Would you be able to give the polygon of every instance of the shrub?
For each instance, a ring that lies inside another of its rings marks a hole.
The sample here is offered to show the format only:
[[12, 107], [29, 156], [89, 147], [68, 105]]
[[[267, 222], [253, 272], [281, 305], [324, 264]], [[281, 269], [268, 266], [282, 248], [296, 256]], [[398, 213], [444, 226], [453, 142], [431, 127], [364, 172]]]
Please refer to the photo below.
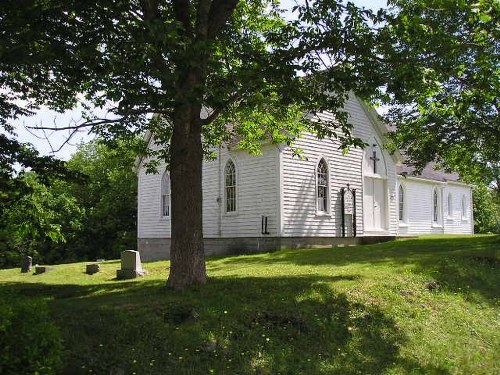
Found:
[[62, 365], [62, 345], [59, 331], [55, 325], [50, 322], [47, 303], [42, 299], [27, 298], [10, 294], [5, 292], [0, 292], [0, 349], [0, 373], [5, 375], [12, 374], [53, 374], [59, 371]]

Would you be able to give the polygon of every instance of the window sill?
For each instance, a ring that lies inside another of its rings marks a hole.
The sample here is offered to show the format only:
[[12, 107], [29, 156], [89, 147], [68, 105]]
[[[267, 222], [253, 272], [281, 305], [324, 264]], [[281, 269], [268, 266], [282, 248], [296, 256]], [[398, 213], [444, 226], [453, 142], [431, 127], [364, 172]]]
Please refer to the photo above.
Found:
[[401, 228], [408, 228], [409, 226], [407, 223], [401, 222], [399, 224], [400, 229]]
[[454, 218], [449, 216], [445, 219], [448, 221], [453, 221], [454, 219]]
[[331, 213], [327, 212], [321, 212], [317, 211], [316, 214], [317, 217], [327, 217], [331, 218], [332, 217]]
[[464, 222], [469, 222], [469, 219], [467, 218], [461, 218], [461, 221]]
[[443, 228], [443, 225], [435, 223], [433, 223], [432, 226], [432, 228]]
[[238, 211], [232, 211], [230, 212], [226, 212], [225, 211], [224, 216], [229, 217], [238, 216]]
[[165, 222], [170, 221], [171, 219], [171, 217], [169, 216], [162, 216], [161, 218], [160, 216], [160, 221]]

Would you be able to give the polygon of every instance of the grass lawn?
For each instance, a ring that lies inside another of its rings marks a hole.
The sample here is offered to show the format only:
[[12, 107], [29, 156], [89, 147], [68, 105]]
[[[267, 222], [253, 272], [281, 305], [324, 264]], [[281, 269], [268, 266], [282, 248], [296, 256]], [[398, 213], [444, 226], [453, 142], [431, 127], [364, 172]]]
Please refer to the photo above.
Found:
[[209, 259], [207, 266], [210, 279], [207, 285], [185, 292], [174, 292], [164, 288], [169, 265], [167, 261], [144, 263], [150, 275], [131, 281], [115, 281], [119, 261], [103, 262], [100, 273], [90, 276], [84, 273], [86, 263], [59, 265], [52, 271], [43, 275], [21, 274], [18, 269], [0, 271], [1, 288], [16, 293], [17, 298], [42, 298], [48, 301], [50, 318], [59, 329], [64, 345], [64, 373], [73, 374], [431, 374], [500, 374], [500, 236], [427, 237], [400, 240], [376, 245], [327, 249], [288, 250], [267, 254]]

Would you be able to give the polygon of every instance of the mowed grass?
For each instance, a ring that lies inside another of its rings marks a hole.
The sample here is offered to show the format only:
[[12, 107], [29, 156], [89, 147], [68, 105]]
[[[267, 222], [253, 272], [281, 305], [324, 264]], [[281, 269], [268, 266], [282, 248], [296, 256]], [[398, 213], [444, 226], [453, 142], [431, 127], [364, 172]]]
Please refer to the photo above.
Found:
[[149, 276], [131, 281], [115, 281], [119, 261], [102, 262], [100, 273], [90, 276], [84, 273], [86, 263], [59, 265], [52, 271], [43, 275], [21, 274], [18, 269], [0, 271], [1, 287], [12, 291], [21, 298], [44, 298], [48, 300], [52, 319], [60, 329], [65, 349], [63, 373], [74, 374], [433, 374], [500, 374], [500, 315], [499, 292], [500, 236], [427, 237], [401, 240], [376, 245], [325, 249], [288, 250], [267, 254], [208, 259], [209, 284], [184, 292], [174, 292], [165, 287], [169, 265], [168, 261], [145, 263]]

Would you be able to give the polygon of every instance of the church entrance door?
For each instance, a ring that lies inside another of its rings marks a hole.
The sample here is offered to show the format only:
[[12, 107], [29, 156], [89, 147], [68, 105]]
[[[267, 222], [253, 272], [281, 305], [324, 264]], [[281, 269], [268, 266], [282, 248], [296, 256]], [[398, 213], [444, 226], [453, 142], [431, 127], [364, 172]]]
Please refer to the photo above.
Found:
[[378, 178], [365, 177], [364, 196], [364, 215], [365, 231], [382, 231], [386, 230], [386, 183], [384, 179]]

